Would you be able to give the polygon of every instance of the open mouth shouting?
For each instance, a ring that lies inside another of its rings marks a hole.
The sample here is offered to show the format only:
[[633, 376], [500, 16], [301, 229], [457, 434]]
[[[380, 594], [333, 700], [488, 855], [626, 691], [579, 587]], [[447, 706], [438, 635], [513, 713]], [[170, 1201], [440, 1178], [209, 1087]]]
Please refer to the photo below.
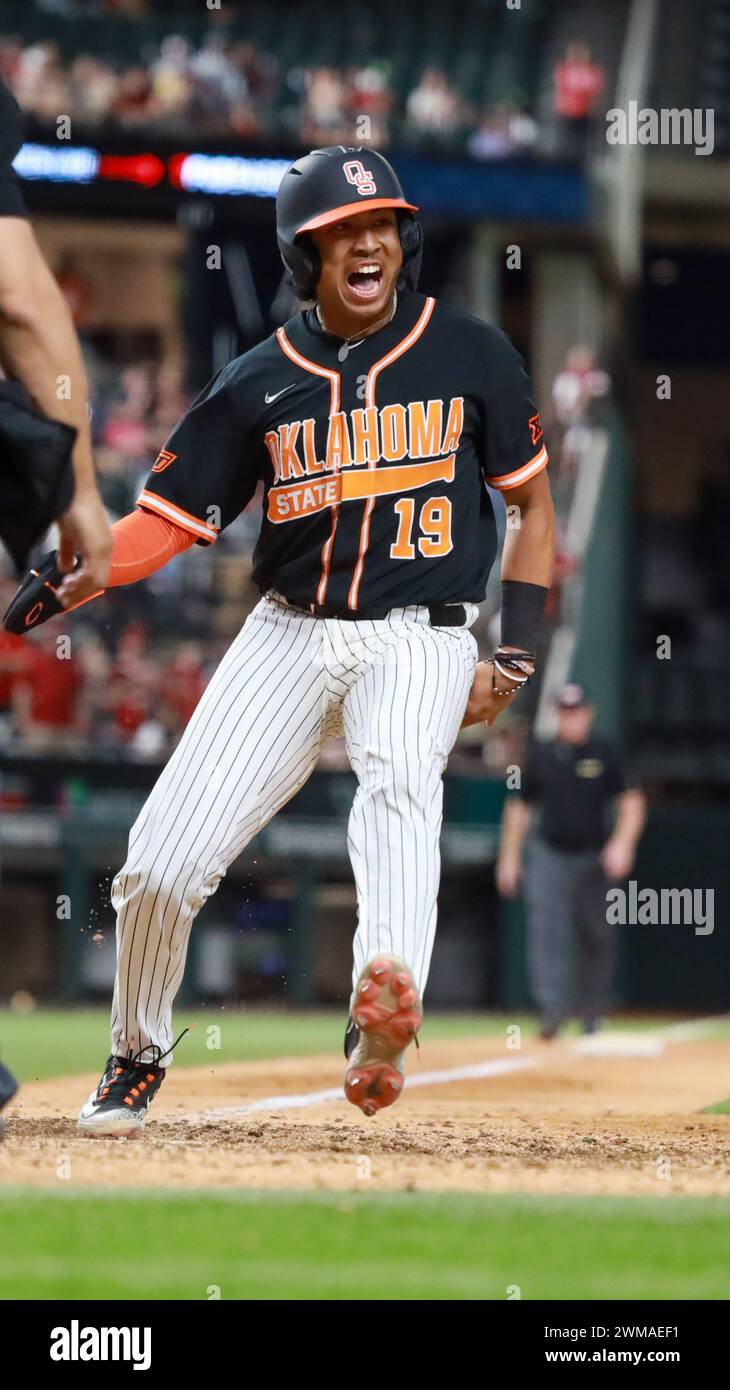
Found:
[[377, 299], [380, 294], [383, 284], [383, 271], [382, 266], [375, 262], [364, 262], [356, 269], [350, 272], [347, 277], [347, 285], [352, 299], [359, 303], [370, 303]]

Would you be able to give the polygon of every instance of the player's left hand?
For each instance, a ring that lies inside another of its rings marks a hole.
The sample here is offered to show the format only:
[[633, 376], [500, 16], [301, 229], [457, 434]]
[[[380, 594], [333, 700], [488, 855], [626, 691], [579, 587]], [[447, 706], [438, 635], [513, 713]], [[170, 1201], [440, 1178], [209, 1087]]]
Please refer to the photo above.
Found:
[[510, 706], [519, 687], [497, 674], [496, 679], [497, 688], [511, 692], [504, 696], [494, 694], [494, 664], [490, 661], [482, 661], [477, 663], [467, 706], [461, 727], [467, 727], [482, 722], [491, 726], [499, 714]]

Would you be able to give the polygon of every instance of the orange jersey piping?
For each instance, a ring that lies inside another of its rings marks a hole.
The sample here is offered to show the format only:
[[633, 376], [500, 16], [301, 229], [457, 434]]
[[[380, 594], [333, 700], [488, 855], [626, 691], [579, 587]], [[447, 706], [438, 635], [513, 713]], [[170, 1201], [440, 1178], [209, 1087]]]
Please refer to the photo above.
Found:
[[[366, 408], [375, 405], [375, 388], [379, 373], [409, 350], [421, 336], [427, 326], [435, 306], [435, 299], [429, 296], [416, 323], [405, 338], [372, 366], [367, 377], [365, 402]], [[371, 515], [375, 505], [375, 495], [367, 501], [361, 525], [358, 555], [348, 595], [347, 606], [356, 610], [358, 604], [359, 589], [369, 542]], [[377, 467], [377, 463], [369, 463], [369, 468]]]
[[[331, 391], [330, 404], [330, 418], [339, 411], [341, 394], [341, 376], [339, 372], [320, 366], [302, 355], [289, 340], [284, 328], [279, 328], [276, 333], [277, 340], [281, 349], [289, 359], [309, 373], [329, 379]], [[332, 508], [332, 517], [330, 533], [322, 548], [321, 555], [321, 575], [316, 594], [316, 600], [319, 604], [324, 602], [329, 578], [332, 553], [339, 516], [339, 503]]]
[[540, 472], [549, 463], [547, 450], [544, 445], [537, 454], [523, 465], [509, 473], [498, 477], [485, 476], [486, 481], [490, 487], [503, 491], [519, 486]]

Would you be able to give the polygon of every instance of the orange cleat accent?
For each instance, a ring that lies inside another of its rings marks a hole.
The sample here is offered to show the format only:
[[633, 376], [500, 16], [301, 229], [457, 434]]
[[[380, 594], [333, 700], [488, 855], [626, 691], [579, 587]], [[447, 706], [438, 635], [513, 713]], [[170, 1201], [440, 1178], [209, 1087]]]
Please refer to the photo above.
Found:
[[352, 1018], [359, 1032], [358, 1041], [350, 1057], [344, 1085], [346, 1098], [369, 1117], [398, 1100], [404, 1084], [403, 1056], [406, 1048], [416, 1038], [422, 1019], [422, 1008], [416, 984], [409, 968], [401, 958], [380, 953], [366, 964], [357, 982], [351, 1001]]

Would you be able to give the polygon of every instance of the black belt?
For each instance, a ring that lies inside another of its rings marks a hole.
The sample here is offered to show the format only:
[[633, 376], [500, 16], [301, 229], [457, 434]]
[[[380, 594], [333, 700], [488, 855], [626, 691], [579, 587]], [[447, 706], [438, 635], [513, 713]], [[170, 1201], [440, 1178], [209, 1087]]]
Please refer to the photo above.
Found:
[[599, 854], [602, 847], [600, 842], [596, 844], [577, 844], [553, 839], [543, 835], [540, 837], [545, 845], [555, 851], [567, 854]]
[[[307, 605], [296, 604], [287, 599], [290, 606], [302, 608], [316, 616], [326, 618], [335, 618], [347, 621], [374, 621], [386, 619], [394, 608], [354, 610], [339, 605], [314, 603]], [[398, 607], [423, 606], [428, 608], [430, 625], [435, 626], [466, 626], [466, 611], [463, 604], [442, 604], [412, 605], [398, 605]]]

